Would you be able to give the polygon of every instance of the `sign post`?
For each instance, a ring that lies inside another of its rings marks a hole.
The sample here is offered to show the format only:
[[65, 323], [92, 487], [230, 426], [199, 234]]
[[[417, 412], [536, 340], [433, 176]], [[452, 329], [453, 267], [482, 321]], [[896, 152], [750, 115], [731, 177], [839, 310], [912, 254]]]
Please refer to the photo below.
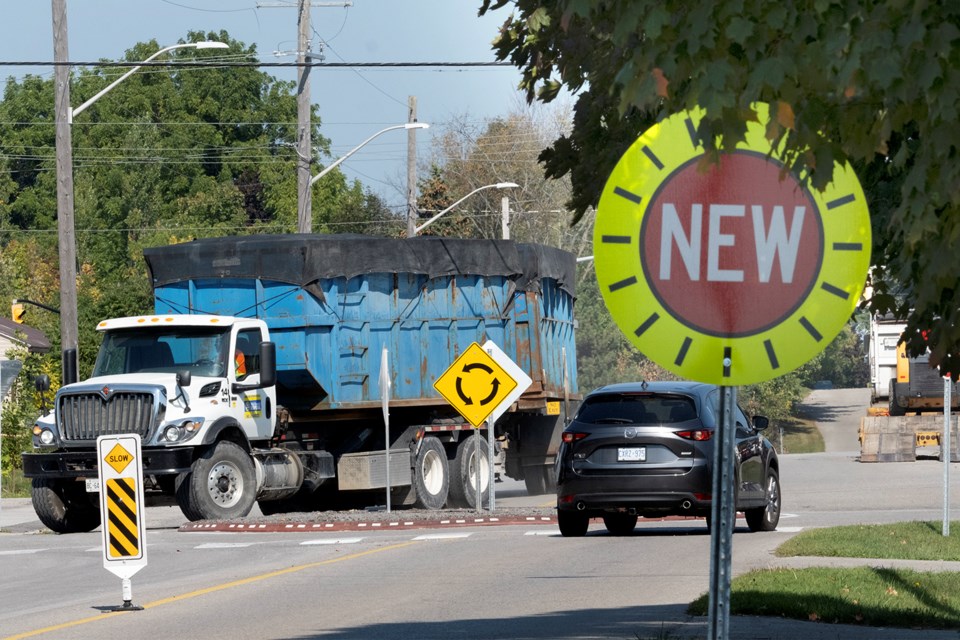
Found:
[[834, 166], [832, 182], [822, 191], [813, 190], [785, 165], [767, 137], [766, 124], [774, 116], [766, 104], [750, 105], [757, 117], [746, 122], [745, 141], [710, 165], [697, 133], [703, 110], [673, 114], [644, 132], [622, 156], [605, 185], [598, 208], [593, 241], [597, 281], [609, 312], [627, 338], [647, 357], [683, 378], [721, 385], [719, 435], [715, 438], [711, 546], [710, 614], [708, 639], [727, 638], [729, 621], [730, 558], [733, 532], [736, 386], [764, 381], [789, 373], [821, 352], [848, 322], [861, 295], [870, 261], [871, 229], [865, 195], [850, 165]]
[[944, 419], [943, 436], [941, 446], [941, 453], [944, 462], [943, 471], [943, 511], [942, 534], [945, 538], [950, 536], [950, 465], [952, 460], [951, 431], [951, 418], [952, 384], [951, 375], [943, 376], [944, 384]]
[[391, 487], [390, 464], [390, 450], [391, 446], [389, 422], [389, 403], [391, 388], [391, 381], [389, 369], [389, 363], [388, 350], [385, 345], [382, 349], [379, 380], [381, 396], [381, 401], [385, 427], [385, 470], [386, 478], [385, 482], [386, 490], [386, 511], [391, 513]]
[[141, 441], [139, 434], [114, 436], [101, 436], [97, 438], [98, 466], [100, 485], [101, 528], [103, 535], [103, 564], [106, 569], [122, 579], [123, 604], [115, 610], [139, 610], [143, 608], [132, 604], [132, 587], [130, 578], [148, 564], [145, 540], [144, 505]]

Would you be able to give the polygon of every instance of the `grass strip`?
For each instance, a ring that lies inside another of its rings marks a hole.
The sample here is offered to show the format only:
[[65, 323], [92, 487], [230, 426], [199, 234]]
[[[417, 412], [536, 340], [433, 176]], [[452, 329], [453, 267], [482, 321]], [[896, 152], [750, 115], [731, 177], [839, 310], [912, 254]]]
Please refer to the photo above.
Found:
[[783, 557], [790, 556], [810, 556], [949, 561], [960, 561], [960, 523], [952, 522], [949, 536], [942, 536], [942, 522], [910, 521], [883, 525], [851, 525], [802, 531], [777, 548], [776, 555]]
[[[861, 567], [844, 569], [822, 568], [756, 570], [732, 580], [730, 610], [735, 615], [762, 615], [834, 623], [884, 627], [928, 629], [960, 629], [960, 573], [948, 572], [934, 573], [900, 569]], [[706, 593], [691, 604], [689, 610], [692, 615], [707, 615], [708, 599]]]

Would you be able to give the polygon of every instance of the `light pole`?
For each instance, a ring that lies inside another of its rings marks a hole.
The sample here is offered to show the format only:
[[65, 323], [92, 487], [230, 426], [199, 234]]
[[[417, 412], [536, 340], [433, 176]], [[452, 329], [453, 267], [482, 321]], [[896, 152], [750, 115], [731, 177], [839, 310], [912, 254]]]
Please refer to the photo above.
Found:
[[501, 189], [517, 188], [520, 185], [510, 182], [502, 182], [494, 184], [486, 185], [478, 188], [472, 191], [462, 198], [438, 213], [421, 225], [417, 226], [414, 230], [414, 235], [418, 235], [421, 231], [441, 217], [455, 208], [460, 204], [473, 195], [481, 191], [492, 188]]
[[64, 369], [64, 383], [73, 382], [67, 378], [68, 372], [77, 373], [78, 325], [76, 278], [76, 243], [74, 223], [74, 206], [72, 152], [72, 134], [71, 127], [75, 116], [83, 111], [147, 63], [162, 54], [178, 48], [228, 48], [227, 43], [207, 41], [173, 45], [161, 49], [121, 76], [95, 95], [74, 109], [70, 109], [70, 79], [69, 68], [64, 64], [68, 59], [65, 3], [60, 0], [54, 0], [54, 28], [55, 60], [60, 63], [55, 71], [56, 151], [57, 198], [61, 321], [60, 322], [62, 359]]
[[[315, 176], [312, 177], [309, 183], [311, 187], [324, 176], [352, 155], [361, 148], [379, 136], [387, 132], [394, 130], [404, 129], [408, 130], [413, 129], [424, 129], [429, 128], [430, 124], [421, 122], [411, 122], [400, 125], [390, 126], [372, 135], [341, 157], [325, 168]], [[308, 228], [300, 232], [309, 232]]]

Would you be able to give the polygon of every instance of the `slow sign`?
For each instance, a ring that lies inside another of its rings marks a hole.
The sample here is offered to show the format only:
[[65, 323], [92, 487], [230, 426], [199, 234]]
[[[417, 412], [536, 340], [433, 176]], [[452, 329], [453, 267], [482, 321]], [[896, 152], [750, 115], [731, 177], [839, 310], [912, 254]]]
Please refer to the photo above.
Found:
[[623, 155], [607, 182], [599, 204], [594, 234], [594, 254], [599, 286], [610, 313], [626, 336], [648, 357], [684, 378], [726, 385], [749, 384], [778, 377], [802, 365], [826, 347], [851, 316], [864, 287], [870, 256], [871, 240], [869, 216], [862, 188], [849, 165], [834, 167], [834, 180], [823, 193], [806, 187], [777, 160], [765, 135], [767, 105], [755, 105], [759, 122], [748, 122], [746, 143], [721, 157], [719, 164], [706, 165], [695, 134], [702, 111], [673, 115], [645, 132]]

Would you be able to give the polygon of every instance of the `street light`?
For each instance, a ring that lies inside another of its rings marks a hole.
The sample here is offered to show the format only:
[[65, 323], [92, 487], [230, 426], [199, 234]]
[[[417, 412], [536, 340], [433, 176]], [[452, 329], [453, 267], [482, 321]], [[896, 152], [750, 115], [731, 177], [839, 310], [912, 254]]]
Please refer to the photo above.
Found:
[[104, 95], [141, 68], [143, 64], [147, 63], [161, 55], [172, 50], [183, 48], [210, 49], [221, 49], [230, 48], [227, 43], [212, 41], [201, 41], [201, 42], [178, 44], [166, 47], [159, 50], [144, 60], [139, 64], [133, 67], [95, 95], [71, 111], [71, 124], [73, 118], [91, 105]]
[[441, 217], [452, 210], [471, 196], [481, 191], [492, 188], [501, 189], [517, 188], [520, 185], [510, 182], [502, 182], [483, 186], [476, 189], [471, 192], [445, 209], [438, 213], [421, 225], [415, 228], [414, 235], [419, 234], [421, 231]]
[[127, 72], [74, 110], [70, 106], [70, 80], [68, 62], [65, 2], [54, 1], [54, 37], [55, 59], [59, 64], [55, 70], [56, 156], [58, 231], [61, 318], [60, 322], [62, 359], [64, 370], [64, 383], [73, 382], [67, 376], [77, 372], [78, 326], [76, 279], [76, 243], [74, 223], [74, 199], [72, 145], [72, 125], [74, 117], [83, 111], [148, 62], [162, 54], [178, 48], [229, 48], [225, 43], [208, 41], [180, 44], [167, 47], [161, 49]]
[[421, 122], [408, 122], [408, 123], [388, 127], [372, 135], [357, 146], [325, 168], [310, 180], [309, 184], [312, 186], [324, 176], [361, 148], [380, 135], [393, 130], [404, 129], [408, 130], [413, 129], [424, 129], [429, 128], [430, 124]]

